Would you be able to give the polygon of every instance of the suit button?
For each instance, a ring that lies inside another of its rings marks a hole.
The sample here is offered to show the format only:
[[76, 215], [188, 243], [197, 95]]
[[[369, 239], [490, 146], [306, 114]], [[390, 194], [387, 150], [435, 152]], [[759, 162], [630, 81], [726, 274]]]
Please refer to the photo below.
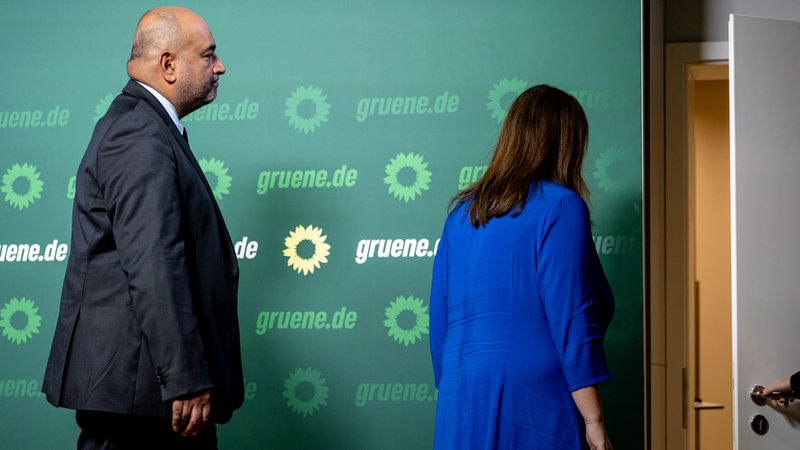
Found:
[[156, 378], [162, 390], [166, 388], [167, 384], [166, 376], [163, 372], [163, 370], [161, 367], [157, 367], [156, 372]]

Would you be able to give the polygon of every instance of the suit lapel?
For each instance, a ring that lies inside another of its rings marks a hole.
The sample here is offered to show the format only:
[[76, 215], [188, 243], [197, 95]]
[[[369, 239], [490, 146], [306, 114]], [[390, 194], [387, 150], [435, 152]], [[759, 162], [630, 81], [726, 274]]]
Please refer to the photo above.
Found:
[[[123, 90], [123, 92], [136, 96], [149, 105], [154, 112], [162, 119], [172, 134], [172, 138], [176, 141], [186, 157], [198, 175], [208, 194], [214, 207], [218, 222], [224, 233], [226, 244], [229, 248], [229, 254], [233, 255], [233, 262], [236, 262], [235, 252], [226, 226], [213, 191], [208, 182], [203, 171], [190, 148], [188, 142], [179, 131], [169, 115], [159, 101], [153, 95], [134, 80], [130, 80]], [[232, 265], [235, 269], [236, 264]]]
[[234, 263], [236, 259], [235, 251], [232, 245], [231, 239], [212, 188], [211, 188], [203, 171], [190, 148], [187, 140], [178, 132], [177, 127], [173, 124], [170, 128], [174, 139], [176, 140], [198, 175], [204, 186], [210, 198], [220, 225], [224, 233], [226, 245], [228, 248], [228, 253], [232, 256]]

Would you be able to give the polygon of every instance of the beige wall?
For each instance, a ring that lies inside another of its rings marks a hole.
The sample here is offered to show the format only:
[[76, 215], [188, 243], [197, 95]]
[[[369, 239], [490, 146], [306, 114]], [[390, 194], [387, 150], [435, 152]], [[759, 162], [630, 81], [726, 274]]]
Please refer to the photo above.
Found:
[[697, 412], [697, 448], [702, 450], [733, 449], [731, 312], [730, 185], [729, 106], [728, 80], [714, 80], [710, 81], [696, 81], [694, 85], [693, 125], [694, 155], [694, 242], [696, 293], [695, 297], [696, 337], [696, 396], [704, 402], [722, 405], [722, 409], [702, 409]]

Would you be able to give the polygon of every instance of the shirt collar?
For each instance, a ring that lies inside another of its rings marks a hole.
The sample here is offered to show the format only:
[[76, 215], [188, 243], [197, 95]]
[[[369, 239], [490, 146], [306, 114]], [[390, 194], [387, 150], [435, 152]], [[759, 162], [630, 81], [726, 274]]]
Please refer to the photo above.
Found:
[[178, 129], [179, 133], [183, 134], [184, 127], [180, 121], [178, 117], [177, 111], [174, 105], [160, 93], [151, 87], [137, 80], [134, 80], [150, 92], [161, 104], [165, 109], [168, 114]]

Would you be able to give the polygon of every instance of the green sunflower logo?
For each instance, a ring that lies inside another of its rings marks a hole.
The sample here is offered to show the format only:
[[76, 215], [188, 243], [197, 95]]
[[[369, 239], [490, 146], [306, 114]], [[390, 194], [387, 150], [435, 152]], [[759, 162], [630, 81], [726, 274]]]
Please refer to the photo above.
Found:
[[[285, 247], [282, 254], [288, 258], [287, 265], [299, 273], [302, 272], [304, 276], [321, 267], [321, 263], [328, 263], [327, 256], [329, 255], [331, 246], [325, 242], [327, 236], [322, 234], [322, 229], [309, 225], [308, 227], [298, 226], [294, 231], [290, 231], [290, 235], [284, 239]], [[300, 255], [312, 253], [308, 258]], [[313, 250], [309, 251], [310, 246]]]
[[389, 164], [385, 166], [385, 170], [386, 176], [383, 181], [389, 185], [388, 192], [394, 195], [394, 197], [407, 203], [414, 200], [419, 195], [421, 195], [423, 190], [428, 190], [431, 179], [431, 172], [427, 170], [428, 164], [421, 155], [417, 155], [412, 152], [407, 155], [403, 153], [396, 154], [396, 157], [391, 159]]
[[18, 345], [25, 343], [31, 338], [33, 334], [38, 334], [41, 323], [41, 318], [38, 314], [38, 310], [33, 301], [25, 298], [20, 299], [12, 298], [0, 311], [0, 328], [2, 328], [2, 335]]
[[504, 78], [494, 85], [488, 96], [490, 101], [487, 104], [487, 108], [492, 112], [492, 117], [496, 120], [498, 124], [502, 123], [506, 116], [508, 107], [514, 99], [526, 89], [528, 82], [514, 78], [510, 80]]
[[15, 164], [10, 168], [2, 178], [2, 187], [0, 187], [0, 192], [5, 193], [5, 199], [11, 206], [20, 210], [27, 208], [37, 199], [41, 198], [41, 193], [43, 189], [43, 181], [38, 178], [40, 174], [36, 171], [36, 167], [26, 163], [22, 165]]
[[638, 158], [630, 159], [626, 157], [621, 149], [613, 147], [608, 147], [594, 162], [595, 171], [593, 173], [594, 178], [598, 181], [598, 186], [604, 191], [613, 195], [618, 195], [631, 183], [631, 174], [638, 174], [640, 169], [638, 166]]
[[284, 382], [284, 386], [283, 397], [287, 399], [287, 406], [295, 413], [304, 417], [312, 415], [322, 407], [327, 404], [329, 389], [325, 384], [326, 379], [322, 377], [322, 373], [318, 370], [310, 368], [305, 369], [299, 368], [295, 369]]
[[115, 97], [113, 94], [108, 94], [98, 102], [94, 109], [95, 114], [93, 119], [95, 123], [101, 119], [105, 114], [113, 101]]
[[389, 330], [387, 334], [397, 342], [406, 346], [413, 344], [425, 334], [429, 334], [429, 320], [428, 307], [424, 306], [422, 299], [411, 296], [406, 297], [398, 296], [395, 301], [390, 302], [390, 306], [386, 308], [385, 313], [386, 319], [382, 322]]
[[286, 109], [284, 113], [289, 119], [289, 124], [293, 126], [295, 130], [307, 134], [314, 131], [321, 126], [322, 122], [326, 122], [330, 111], [330, 105], [326, 102], [327, 96], [324, 94], [322, 89], [314, 86], [302, 87], [296, 89], [286, 101]]
[[218, 200], [221, 200], [223, 196], [229, 194], [229, 189], [231, 186], [232, 179], [228, 174], [228, 168], [226, 168], [223, 161], [212, 158], [209, 161], [202, 157], [198, 162], [204, 174], [212, 174], [216, 179], [216, 185], [211, 189]]

